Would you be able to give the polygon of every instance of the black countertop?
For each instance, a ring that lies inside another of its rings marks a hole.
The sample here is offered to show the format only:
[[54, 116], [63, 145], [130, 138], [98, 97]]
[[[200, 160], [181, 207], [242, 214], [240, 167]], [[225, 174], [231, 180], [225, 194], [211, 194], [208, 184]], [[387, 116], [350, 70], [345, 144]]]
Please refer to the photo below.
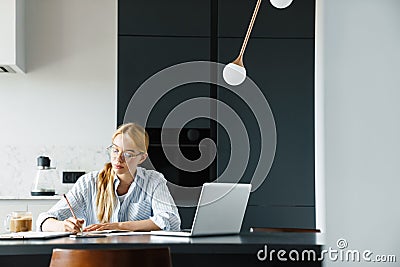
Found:
[[188, 237], [171, 237], [148, 235], [116, 236], [101, 238], [89, 238], [75, 239], [67, 237], [45, 240], [0, 240], [0, 255], [22, 255], [51, 254], [53, 248], [83, 248], [87, 249], [116, 248], [126, 248], [154, 246], [169, 246], [172, 253], [188, 253], [205, 254], [209, 253], [232, 254], [255, 254], [266, 245], [271, 249], [315, 249], [319, 251], [323, 244], [323, 234], [307, 233], [243, 233], [238, 235], [186, 238]]

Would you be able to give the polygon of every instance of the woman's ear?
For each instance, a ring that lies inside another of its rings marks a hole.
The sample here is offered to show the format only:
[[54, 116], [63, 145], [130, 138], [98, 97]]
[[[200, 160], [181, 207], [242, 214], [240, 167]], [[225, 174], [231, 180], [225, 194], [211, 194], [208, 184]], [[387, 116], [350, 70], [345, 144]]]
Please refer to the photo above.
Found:
[[140, 164], [142, 163], [147, 159], [148, 155], [147, 153], [146, 153], [142, 154], [141, 153], [141, 158], [139, 162], [137, 163]]

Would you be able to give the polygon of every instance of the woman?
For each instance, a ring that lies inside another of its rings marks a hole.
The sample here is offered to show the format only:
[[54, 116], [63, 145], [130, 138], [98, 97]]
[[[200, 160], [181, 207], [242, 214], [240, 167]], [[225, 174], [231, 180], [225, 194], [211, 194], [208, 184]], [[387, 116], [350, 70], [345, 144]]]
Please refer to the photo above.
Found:
[[161, 173], [151, 170], [147, 170], [138, 166], [147, 158], [147, 150], [149, 142], [149, 138], [143, 127], [133, 123], [129, 123], [120, 126], [112, 137], [112, 144], [108, 149], [111, 160], [101, 171], [92, 172], [80, 177], [74, 186], [66, 195], [76, 216], [74, 219], [65, 199], [62, 199], [48, 211], [39, 215], [37, 221], [37, 229], [41, 231], [57, 231], [80, 232], [85, 222], [87, 226], [83, 231], [104, 230], [124, 230], [137, 231], [166, 230], [180, 230], [180, 217], [177, 209], [166, 185], [166, 180]]

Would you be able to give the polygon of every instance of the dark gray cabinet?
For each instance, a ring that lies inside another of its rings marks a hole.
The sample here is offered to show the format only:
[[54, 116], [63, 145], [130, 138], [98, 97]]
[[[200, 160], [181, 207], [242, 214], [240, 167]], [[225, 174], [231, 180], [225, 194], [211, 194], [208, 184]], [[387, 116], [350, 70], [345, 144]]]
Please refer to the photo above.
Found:
[[[314, 22], [315, 0], [294, 0], [288, 9], [278, 9], [272, 6], [269, 1], [262, 1], [251, 36], [253, 38], [263, 37], [274, 38], [314, 38]], [[238, 37], [242, 38], [245, 36], [250, 20], [252, 16], [256, 1], [230, 0], [218, 0], [218, 37]]]
[[[263, 1], [244, 56], [244, 63], [248, 75], [258, 86], [268, 101], [275, 119], [277, 135], [277, 144], [275, 158], [269, 173], [261, 187], [251, 195], [242, 228], [245, 232], [251, 227], [292, 227], [315, 228], [315, 215], [314, 132], [314, 25], [315, 0], [305, 0], [303, 1], [294, 1], [288, 9], [280, 10], [272, 7], [269, 1]], [[235, 59], [240, 50], [256, 1], [218, 0], [218, 62], [228, 63]], [[251, 108], [229, 90], [218, 87], [217, 98], [227, 103], [235, 110], [245, 123], [250, 139], [250, 160], [242, 179], [243, 183], [250, 181], [255, 170], [260, 150], [260, 132]], [[221, 127], [217, 127], [217, 135], [218, 145], [222, 152], [218, 157], [217, 172], [222, 174], [230, 155], [228, 137]]]
[[[296, 227], [311, 228], [315, 227], [314, 148], [314, 42], [315, 0], [294, 0], [289, 8], [281, 10], [272, 7], [269, 1], [263, 1], [249, 42], [244, 57], [247, 74], [258, 86], [268, 101], [275, 119], [277, 134], [277, 145], [275, 158], [268, 176], [260, 188], [251, 194], [249, 204], [242, 228], [245, 232], [250, 227]], [[187, 0], [156, 1], [119, 0], [118, 59], [118, 123], [122, 123], [126, 108], [132, 96], [142, 83], [160, 70], [182, 62], [195, 61], [215, 61], [226, 64], [235, 59], [238, 54], [257, 0], [218, 0], [213, 1]], [[214, 85], [195, 83], [176, 88], [160, 100], [151, 115], [148, 127], [157, 128], [161, 127], [167, 113], [178, 104], [188, 99], [201, 96], [215, 98], [226, 103], [235, 110], [244, 122], [250, 135], [250, 161], [241, 182], [249, 182], [254, 172], [260, 151], [260, 134], [252, 109], [230, 91]], [[213, 165], [211, 179], [221, 173], [225, 168], [230, 155], [229, 137], [220, 126], [210, 120], [196, 120], [189, 127], [208, 129], [218, 146], [217, 162]], [[194, 208], [180, 208], [184, 227], [190, 227], [194, 212]], [[209, 105], [210, 112], [219, 112], [215, 107]]]
[[[207, 38], [185, 37], [186, 38], [166, 37], [120, 36], [118, 39], [118, 52], [119, 56], [118, 65], [118, 123], [122, 123], [125, 113], [127, 107], [131, 98], [142, 83], [158, 72], [173, 65], [185, 62], [197, 60], [210, 61], [210, 43]], [[176, 88], [163, 97], [155, 107], [150, 116], [148, 127], [161, 128], [166, 116], [175, 106], [184, 101], [196, 97], [209, 97], [210, 93], [210, 85], [206, 84], [193, 83], [193, 84], [184, 85]], [[203, 128], [210, 127], [208, 121], [198, 120], [195, 124], [196, 127]]]
[[[196, 37], [147, 36], [122, 35], [118, 36], [118, 69], [117, 116], [118, 124], [123, 123], [128, 104], [142, 83], [161, 70], [177, 64], [192, 61], [210, 61], [210, 38]], [[213, 180], [215, 176], [215, 163], [207, 169], [192, 175], [194, 177], [201, 177], [201, 181], [192, 181], [181, 176], [186, 173], [167, 163], [165, 157], [160, 155], [161, 151], [158, 141], [162, 125], [166, 117], [178, 104], [190, 99], [198, 97], [210, 97], [210, 85], [202, 83], [193, 83], [180, 86], [172, 90], [161, 98], [159, 102], [155, 105], [151, 112], [146, 126], [151, 136], [150, 140], [149, 155], [157, 170], [163, 173], [168, 181], [184, 186], [197, 186], [202, 182], [208, 182]], [[210, 120], [197, 119], [184, 126], [209, 134], [205, 137], [210, 137]], [[194, 208], [179, 208], [182, 219], [182, 227], [190, 229], [195, 210]], [[199, 154], [198, 146], [180, 144], [181, 151], [188, 158], [194, 160]], [[142, 103], [138, 109], [143, 108], [146, 103]], [[210, 111], [210, 105], [203, 108]]]
[[[275, 158], [271, 171], [262, 186], [252, 194], [250, 204], [263, 205], [267, 204], [292, 205], [314, 205], [314, 64], [314, 39], [277, 39], [259, 38], [250, 40], [249, 46], [244, 61], [248, 75], [257, 85], [269, 103], [275, 119], [277, 134], [277, 146]], [[245, 103], [234, 94], [223, 88], [218, 88], [218, 99], [230, 105], [242, 118], [248, 130], [251, 142], [250, 146], [252, 150], [250, 162], [243, 179], [249, 181], [254, 171], [259, 153], [260, 139], [257, 123], [252, 113], [251, 107], [247, 107]], [[230, 38], [222, 38], [218, 41], [220, 62], [227, 62], [235, 54], [234, 47], [240, 47], [238, 40]], [[220, 133], [218, 141], [219, 147], [224, 151], [229, 150], [229, 145], [226, 141], [225, 133]], [[229, 157], [229, 153], [221, 153], [219, 159], [218, 172], [221, 173]]]

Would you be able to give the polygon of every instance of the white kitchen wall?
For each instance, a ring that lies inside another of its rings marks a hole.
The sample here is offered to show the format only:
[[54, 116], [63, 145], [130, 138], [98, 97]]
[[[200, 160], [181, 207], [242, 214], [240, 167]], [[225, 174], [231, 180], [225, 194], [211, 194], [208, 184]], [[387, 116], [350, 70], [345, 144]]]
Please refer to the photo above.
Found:
[[[400, 258], [400, 141], [400, 26], [400, 0], [324, 0], [323, 17], [323, 30], [325, 105], [325, 166], [327, 246], [340, 251], [357, 250], [361, 252], [368, 250], [372, 251], [371, 259], [378, 255], [397, 255], [397, 263], [364, 262], [362, 258], [358, 263], [339, 259], [335, 261], [325, 260], [326, 266], [399, 266]], [[347, 241], [348, 247], [340, 250], [336, 243], [341, 237]]]
[[26, 56], [27, 74], [0, 74], [0, 196], [24, 196], [29, 195], [36, 168], [36, 157], [43, 154], [49, 156], [58, 170], [79, 170], [90, 171], [100, 169], [107, 159], [104, 149], [109, 143], [116, 124], [116, 81], [117, 5], [115, 0], [28, 0], [26, 4]]

